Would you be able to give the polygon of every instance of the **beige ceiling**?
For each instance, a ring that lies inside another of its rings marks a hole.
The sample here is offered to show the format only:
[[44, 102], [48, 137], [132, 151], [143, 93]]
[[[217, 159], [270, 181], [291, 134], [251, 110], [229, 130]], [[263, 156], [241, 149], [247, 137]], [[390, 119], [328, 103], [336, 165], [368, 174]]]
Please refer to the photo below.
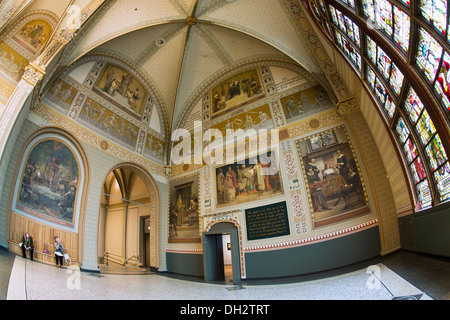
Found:
[[[114, 57], [128, 64], [145, 77], [163, 109], [169, 129], [174, 129], [180, 121], [184, 111], [195, 102], [198, 94], [210, 84], [229, 72], [248, 63], [278, 61], [293, 62], [312, 74], [321, 72], [303, 39], [298, 25], [284, 0], [109, 0], [98, 13], [76, 36], [59, 62], [60, 66], [68, 67], [87, 55], [105, 55]], [[47, 10], [53, 10], [49, 0], [39, 0], [48, 6]], [[189, 17], [195, 18], [195, 23], [190, 23]]]

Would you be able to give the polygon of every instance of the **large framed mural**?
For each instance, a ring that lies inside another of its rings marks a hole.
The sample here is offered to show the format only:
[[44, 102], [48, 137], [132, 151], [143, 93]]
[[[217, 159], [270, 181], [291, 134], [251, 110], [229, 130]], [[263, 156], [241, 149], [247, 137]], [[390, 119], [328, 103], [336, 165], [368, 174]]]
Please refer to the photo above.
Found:
[[110, 102], [114, 104], [124, 111], [138, 119], [140, 119], [143, 113], [145, 102], [146, 102], [147, 92], [142, 83], [126, 70], [118, 66], [110, 64], [107, 64], [94, 86], [94, 91], [104, 97]]
[[80, 187], [84, 182], [84, 170], [81, 157], [74, 145], [67, 138], [50, 134], [46, 134], [34, 139], [26, 148], [21, 161], [14, 196], [13, 210], [26, 215], [31, 218], [43, 220], [54, 224], [59, 227], [65, 228], [71, 231], [76, 231], [80, 211], [81, 197]]
[[298, 152], [302, 163], [303, 173], [308, 186], [308, 194], [313, 223], [315, 227], [320, 227], [355, 217], [369, 212], [367, 193], [356, 156], [344, 125], [336, 128], [324, 131], [297, 141]]
[[215, 171], [216, 199], [216, 207], [232, 206], [253, 201], [261, 200], [285, 194], [284, 193], [283, 183], [278, 160], [277, 155], [272, 151], [266, 154], [250, 157], [244, 160], [222, 166], [216, 167]]
[[200, 188], [199, 173], [195, 173], [187, 176], [175, 179], [170, 182], [170, 188], [169, 201], [170, 205], [169, 210], [169, 243], [186, 242], [200, 242], [200, 200], [199, 202]]
[[257, 69], [252, 69], [235, 75], [223, 81], [218, 85], [212, 89], [211, 95], [213, 98], [211, 109], [211, 117], [213, 118], [217, 117], [244, 105], [258, 100], [264, 97], [265, 93], [261, 81], [259, 73]]

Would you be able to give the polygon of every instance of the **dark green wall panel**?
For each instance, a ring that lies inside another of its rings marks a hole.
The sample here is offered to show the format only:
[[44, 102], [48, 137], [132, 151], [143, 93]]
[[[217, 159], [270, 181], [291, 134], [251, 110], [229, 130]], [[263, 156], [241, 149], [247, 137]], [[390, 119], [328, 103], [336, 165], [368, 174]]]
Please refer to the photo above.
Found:
[[191, 254], [171, 253], [167, 253], [166, 255], [167, 271], [171, 273], [200, 277], [204, 277], [203, 266], [203, 254]]
[[250, 253], [245, 255], [247, 279], [254, 279], [291, 276], [311, 273], [323, 271], [348, 265], [379, 256], [381, 249], [379, 231], [378, 226], [367, 230], [362, 231], [343, 237], [308, 245], [293, 248], [278, 250]]

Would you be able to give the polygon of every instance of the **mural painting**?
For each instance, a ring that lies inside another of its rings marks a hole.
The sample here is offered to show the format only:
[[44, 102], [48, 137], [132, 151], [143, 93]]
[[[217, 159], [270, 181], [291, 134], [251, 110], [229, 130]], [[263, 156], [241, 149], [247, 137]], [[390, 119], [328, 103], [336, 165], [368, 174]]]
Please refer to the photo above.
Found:
[[56, 105], [58, 109], [62, 109], [64, 111], [68, 111], [78, 92], [78, 90], [74, 88], [70, 85], [64, 81], [59, 78], [52, 86], [46, 94], [45, 97]]
[[215, 125], [212, 126], [211, 129], [219, 129], [222, 133], [223, 137], [226, 137], [227, 133], [227, 129], [234, 130], [232, 131], [241, 129], [244, 130], [253, 129], [257, 130], [262, 129], [269, 129], [273, 128], [272, 116], [270, 109], [268, 105], [261, 106], [240, 114]]
[[194, 174], [170, 182], [170, 191], [169, 238], [169, 242], [200, 242], [200, 223], [199, 214], [200, 216], [199, 197], [200, 192], [199, 183], [199, 174]]
[[71, 224], [74, 220], [76, 199], [79, 186], [79, 165], [73, 151], [62, 141], [55, 139], [48, 139], [40, 142], [33, 146], [29, 153], [23, 168], [17, 201], [16, 208], [27, 213], [61, 223], [67, 222]]
[[334, 108], [334, 105], [325, 91], [320, 85], [303, 90], [299, 91], [293, 94], [287, 96], [280, 99], [282, 104], [286, 119], [287, 123], [293, 122], [298, 120], [326, 110]]
[[24, 48], [34, 56], [42, 49], [52, 34], [52, 28], [50, 24], [46, 21], [42, 19], [37, 19], [28, 22], [22, 27], [10, 38]]
[[248, 159], [216, 168], [215, 174], [216, 180], [216, 203], [218, 207], [230, 206], [268, 198], [284, 194], [282, 180], [278, 162], [276, 155], [272, 151], [268, 154], [265, 154], [248, 158]]
[[211, 110], [211, 117], [213, 118], [222, 115], [227, 112], [244, 105], [255, 101], [265, 96], [264, 90], [261, 84], [259, 73], [256, 69], [254, 69], [234, 75], [234, 76], [227, 79], [221, 83], [212, 90], [212, 94], [213, 100]]
[[93, 130], [111, 137], [113, 140], [124, 143], [130, 146], [135, 146], [139, 132], [139, 128], [135, 125], [119, 116], [105, 107], [90, 98], [87, 98], [81, 110], [78, 121], [88, 125]]
[[351, 143], [343, 126], [331, 130], [325, 131], [310, 137], [297, 141], [298, 151], [302, 160], [302, 164], [305, 180], [308, 185], [308, 191], [313, 219], [315, 227], [321, 226], [336, 222], [369, 212], [368, 203], [364, 184], [359, 167], [352, 148]]
[[127, 71], [117, 66], [108, 64], [98, 79], [94, 87], [94, 91], [98, 93], [114, 104], [138, 119], [140, 119], [143, 111], [147, 93], [143, 85], [132, 75]]
[[20, 81], [24, 69], [26, 65], [28, 65], [29, 61], [4, 42], [0, 42], [0, 66], [1, 70], [5, 73], [11, 78], [16, 81]]
[[154, 158], [162, 160], [164, 156], [165, 142], [157, 138], [150, 134], [147, 134], [147, 138], [145, 148], [145, 154], [154, 157]]

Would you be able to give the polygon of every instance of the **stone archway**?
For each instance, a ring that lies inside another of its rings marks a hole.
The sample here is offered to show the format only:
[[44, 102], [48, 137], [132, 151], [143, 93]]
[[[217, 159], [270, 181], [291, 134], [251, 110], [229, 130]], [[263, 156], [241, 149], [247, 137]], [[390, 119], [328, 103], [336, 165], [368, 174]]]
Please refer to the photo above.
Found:
[[126, 163], [115, 166], [109, 171], [103, 183], [99, 216], [98, 243], [97, 254], [99, 258], [99, 265], [109, 263], [117, 265], [146, 267], [156, 269], [160, 268], [159, 227], [159, 219], [160, 197], [158, 189], [151, 175], [144, 169], [134, 164]]

